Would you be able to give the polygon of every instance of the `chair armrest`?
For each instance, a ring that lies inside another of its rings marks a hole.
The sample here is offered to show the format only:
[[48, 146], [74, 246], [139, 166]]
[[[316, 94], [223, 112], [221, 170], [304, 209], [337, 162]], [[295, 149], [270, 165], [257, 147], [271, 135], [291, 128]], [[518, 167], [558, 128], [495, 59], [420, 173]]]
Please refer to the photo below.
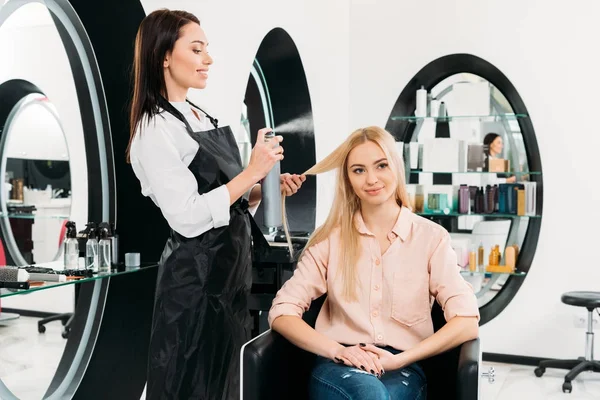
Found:
[[477, 400], [478, 396], [479, 382], [480, 346], [479, 338], [464, 343], [460, 346], [460, 350], [458, 362], [457, 381], [457, 399], [462, 400]]
[[268, 330], [244, 345], [241, 351], [241, 391], [243, 400], [261, 400], [295, 398], [307, 398], [308, 392], [308, 382], [309, 376], [315, 356], [293, 345], [282, 336], [276, 332]]

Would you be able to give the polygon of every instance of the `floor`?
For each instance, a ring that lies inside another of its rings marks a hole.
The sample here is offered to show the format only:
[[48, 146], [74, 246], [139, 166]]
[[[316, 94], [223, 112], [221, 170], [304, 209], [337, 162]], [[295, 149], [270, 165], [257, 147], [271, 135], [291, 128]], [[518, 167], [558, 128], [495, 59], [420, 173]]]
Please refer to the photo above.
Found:
[[[41, 399], [52, 378], [55, 369], [60, 359], [66, 341], [61, 336], [62, 327], [59, 321], [47, 324], [47, 330], [43, 335], [37, 332], [37, 318], [22, 317], [13, 321], [8, 321], [0, 325], [0, 378], [17, 397], [23, 400], [37, 400]], [[584, 373], [573, 382], [573, 392], [567, 395], [561, 391], [565, 371], [548, 369], [542, 378], [536, 378], [533, 373], [534, 367], [493, 363], [484, 363], [483, 370], [487, 371], [490, 366], [495, 369], [495, 383], [491, 384], [483, 378], [480, 385], [480, 400], [551, 400], [558, 399], [583, 400], [600, 399], [600, 374]]]

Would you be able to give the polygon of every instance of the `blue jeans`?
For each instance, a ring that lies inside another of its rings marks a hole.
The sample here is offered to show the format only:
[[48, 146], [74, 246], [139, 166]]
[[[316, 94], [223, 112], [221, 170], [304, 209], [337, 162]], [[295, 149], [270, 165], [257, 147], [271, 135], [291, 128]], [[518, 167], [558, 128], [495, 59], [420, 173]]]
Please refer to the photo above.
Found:
[[[318, 356], [311, 375], [309, 386], [310, 400], [426, 400], [427, 388], [425, 374], [418, 364], [414, 363], [404, 368], [392, 371], [386, 371], [381, 379], [360, 369], [338, 364], [328, 359]], [[385, 349], [395, 354], [400, 352], [387, 346]]]

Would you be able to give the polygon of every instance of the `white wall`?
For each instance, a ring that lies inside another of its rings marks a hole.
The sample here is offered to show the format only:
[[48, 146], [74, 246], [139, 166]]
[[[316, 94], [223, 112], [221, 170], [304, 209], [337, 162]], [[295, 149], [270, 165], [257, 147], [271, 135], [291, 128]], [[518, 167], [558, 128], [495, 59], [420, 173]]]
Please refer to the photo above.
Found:
[[466, 0], [394, 1], [352, 0], [350, 14], [350, 129], [369, 124], [384, 125], [399, 94], [407, 83], [423, 66], [437, 58], [454, 53], [470, 53], [491, 62], [509, 78], [524, 100], [536, 131], [544, 173], [544, 208], [542, 229], [535, 258], [529, 274], [516, 297], [500, 315], [481, 329], [483, 351], [543, 357], [570, 358], [584, 355], [584, 329], [574, 327], [574, 316], [586, 315], [581, 309], [564, 305], [560, 300], [561, 293], [572, 290], [600, 290], [600, 267], [594, 257], [598, 246], [594, 229], [600, 222], [600, 211], [596, 204], [600, 199], [600, 188], [597, 184], [597, 153], [600, 143], [597, 124], [600, 60], [597, 43], [600, 33], [597, 17], [600, 13], [600, 3], [594, 0], [567, 3], [563, 2], [505, 0], [494, 2], [479, 2]]

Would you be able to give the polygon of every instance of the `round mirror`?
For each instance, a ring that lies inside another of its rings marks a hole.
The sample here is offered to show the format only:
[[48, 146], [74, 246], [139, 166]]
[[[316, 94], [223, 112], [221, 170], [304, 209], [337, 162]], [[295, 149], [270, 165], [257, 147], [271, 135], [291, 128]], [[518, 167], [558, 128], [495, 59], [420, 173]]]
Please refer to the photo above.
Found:
[[542, 213], [542, 178], [541, 163], [534, 131], [526, 109], [514, 86], [496, 67], [473, 55], [457, 54], [435, 60], [420, 71], [405, 88], [394, 107], [386, 128], [395, 135], [404, 157], [408, 190], [416, 213], [441, 225], [449, 231], [463, 277], [472, 284], [478, 298], [483, 324], [494, 317], [511, 301], [527, 274], [537, 245]]
[[6, 245], [14, 262], [19, 265], [44, 263], [56, 260], [60, 254], [64, 223], [69, 219], [71, 204], [71, 178], [67, 143], [57, 110], [47, 98], [40, 94], [30, 94], [17, 103], [6, 120], [0, 148], [0, 176], [5, 177], [0, 183], [2, 214]]
[[[260, 128], [269, 127], [284, 138], [284, 147], [293, 150], [288, 152], [281, 164], [281, 173], [302, 173], [312, 166], [316, 161], [314, 130], [311, 101], [304, 67], [295, 43], [288, 33], [283, 28], [275, 28], [264, 37], [258, 49], [250, 69], [242, 110], [241, 126], [238, 132], [238, 140], [243, 161], [248, 160], [251, 148], [256, 139], [257, 132]], [[315, 229], [316, 203], [316, 179], [309, 177], [297, 194], [286, 199], [287, 218], [292, 237], [305, 239]], [[255, 214], [256, 223], [266, 231], [275, 227], [267, 226], [264, 216], [264, 201]]]

